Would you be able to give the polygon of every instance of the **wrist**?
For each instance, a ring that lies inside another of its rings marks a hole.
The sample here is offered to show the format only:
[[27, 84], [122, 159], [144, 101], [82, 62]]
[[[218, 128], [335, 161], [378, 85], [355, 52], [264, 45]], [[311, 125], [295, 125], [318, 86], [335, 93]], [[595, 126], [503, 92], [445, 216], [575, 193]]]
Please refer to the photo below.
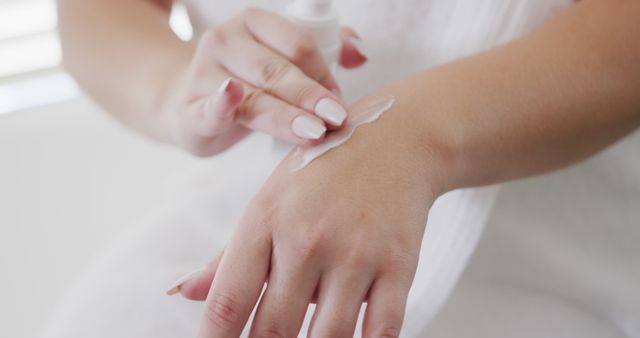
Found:
[[387, 155], [391, 154], [391, 158], [402, 157], [394, 160], [411, 167], [410, 177], [415, 183], [432, 192], [433, 200], [448, 191], [459, 187], [458, 181], [461, 164], [455, 133], [451, 129], [442, 108], [438, 107], [439, 100], [435, 99], [431, 100], [425, 98], [424, 94], [416, 92], [415, 87], [410, 80], [399, 82], [372, 95], [376, 97], [393, 95], [396, 99], [394, 105], [379, 121], [379, 132], [373, 132], [381, 144], [369, 146], [386, 149]]

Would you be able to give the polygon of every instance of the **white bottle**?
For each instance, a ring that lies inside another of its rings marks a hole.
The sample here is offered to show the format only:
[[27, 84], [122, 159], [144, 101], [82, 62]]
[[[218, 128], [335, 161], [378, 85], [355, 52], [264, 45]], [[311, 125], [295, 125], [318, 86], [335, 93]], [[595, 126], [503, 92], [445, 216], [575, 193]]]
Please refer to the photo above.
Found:
[[339, 63], [341, 49], [340, 28], [340, 18], [338, 12], [333, 6], [333, 0], [295, 0], [288, 10], [288, 15], [291, 20], [297, 24], [309, 30], [313, 35], [317, 45], [323, 54], [328, 65], [333, 74], [336, 75]]

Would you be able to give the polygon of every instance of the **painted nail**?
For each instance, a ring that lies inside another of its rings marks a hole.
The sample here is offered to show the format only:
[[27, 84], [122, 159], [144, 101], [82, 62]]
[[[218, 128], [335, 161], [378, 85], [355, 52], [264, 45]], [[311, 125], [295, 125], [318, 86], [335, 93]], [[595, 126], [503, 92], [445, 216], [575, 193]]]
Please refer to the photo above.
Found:
[[367, 58], [368, 53], [366, 48], [364, 45], [362, 40], [356, 37], [350, 37], [349, 39], [349, 43], [353, 46], [360, 55], [366, 58]]
[[219, 95], [221, 96], [225, 94], [228, 90], [230, 86], [231, 82], [233, 78], [229, 77], [222, 83], [218, 90]]
[[312, 139], [316, 140], [321, 138], [326, 132], [326, 127], [313, 118], [307, 116], [301, 115], [294, 120], [292, 124], [292, 131], [298, 136], [305, 139]]
[[324, 98], [319, 101], [316, 105], [315, 109], [315, 113], [332, 124], [338, 126], [342, 125], [347, 116], [347, 112], [342, 106], [341, 104], [330, 98]]
[[205, 271], [206, 271], [206, 267], [204, 267], [191, 272], [180, 278], [169, 288], [166, 292], [167, 295], [172, 296], [179, 293], [181, 291], [181, 287], [187, 282], [195, 278]]

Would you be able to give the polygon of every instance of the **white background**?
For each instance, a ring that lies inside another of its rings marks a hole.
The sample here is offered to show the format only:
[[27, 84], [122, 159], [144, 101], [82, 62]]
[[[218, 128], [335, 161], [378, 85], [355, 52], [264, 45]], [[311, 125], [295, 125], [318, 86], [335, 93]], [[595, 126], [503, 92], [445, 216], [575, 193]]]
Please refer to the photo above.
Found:
[[56, 302], [62, 298], [64, 292], [95, 255], [129, 224], [160, 200], [173, 183], [168, 179], [174, 172], [185, 171], [185, 167], [197, 165], [198, 161], [176, 151], [147, 142], [118, 126], [90, 103], [83, 100], [69, 102], [0, 116], [0, 337], [35, 337]]
[[[0, 337], [36, 337], [53, 308], [73, 281], [101, 249], [105, 247], [129, 224], [162, 198], [164, 191], [172, 186], [171, 175], [190, 166], [198, 166], [199, 161], [170, 148], [157, 145], [136, 136], [118, 125], [92, 103], [82, 97], [72, 80], [59, 68], [60, 52], [55, 31], [56, 22], [54, 0], [0, 0]], [[183, 18], [177, 22], [187, 38], [189, 33]]]

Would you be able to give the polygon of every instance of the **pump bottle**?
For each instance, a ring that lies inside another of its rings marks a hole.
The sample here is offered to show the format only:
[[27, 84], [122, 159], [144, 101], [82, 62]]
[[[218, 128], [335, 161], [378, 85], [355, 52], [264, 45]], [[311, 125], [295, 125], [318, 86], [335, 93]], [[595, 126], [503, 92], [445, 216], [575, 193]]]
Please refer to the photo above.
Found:
[[317, 45], [324, 57], [332, 73], [336, 75], [338, 69], [341, 49], [340, 28], [340, 18], [338, 12], [333, 6], [333, 0], [295, 0], [288, 9], [287, 14], [292, 21], [302, 27], [306, 28], [313, 36]]

